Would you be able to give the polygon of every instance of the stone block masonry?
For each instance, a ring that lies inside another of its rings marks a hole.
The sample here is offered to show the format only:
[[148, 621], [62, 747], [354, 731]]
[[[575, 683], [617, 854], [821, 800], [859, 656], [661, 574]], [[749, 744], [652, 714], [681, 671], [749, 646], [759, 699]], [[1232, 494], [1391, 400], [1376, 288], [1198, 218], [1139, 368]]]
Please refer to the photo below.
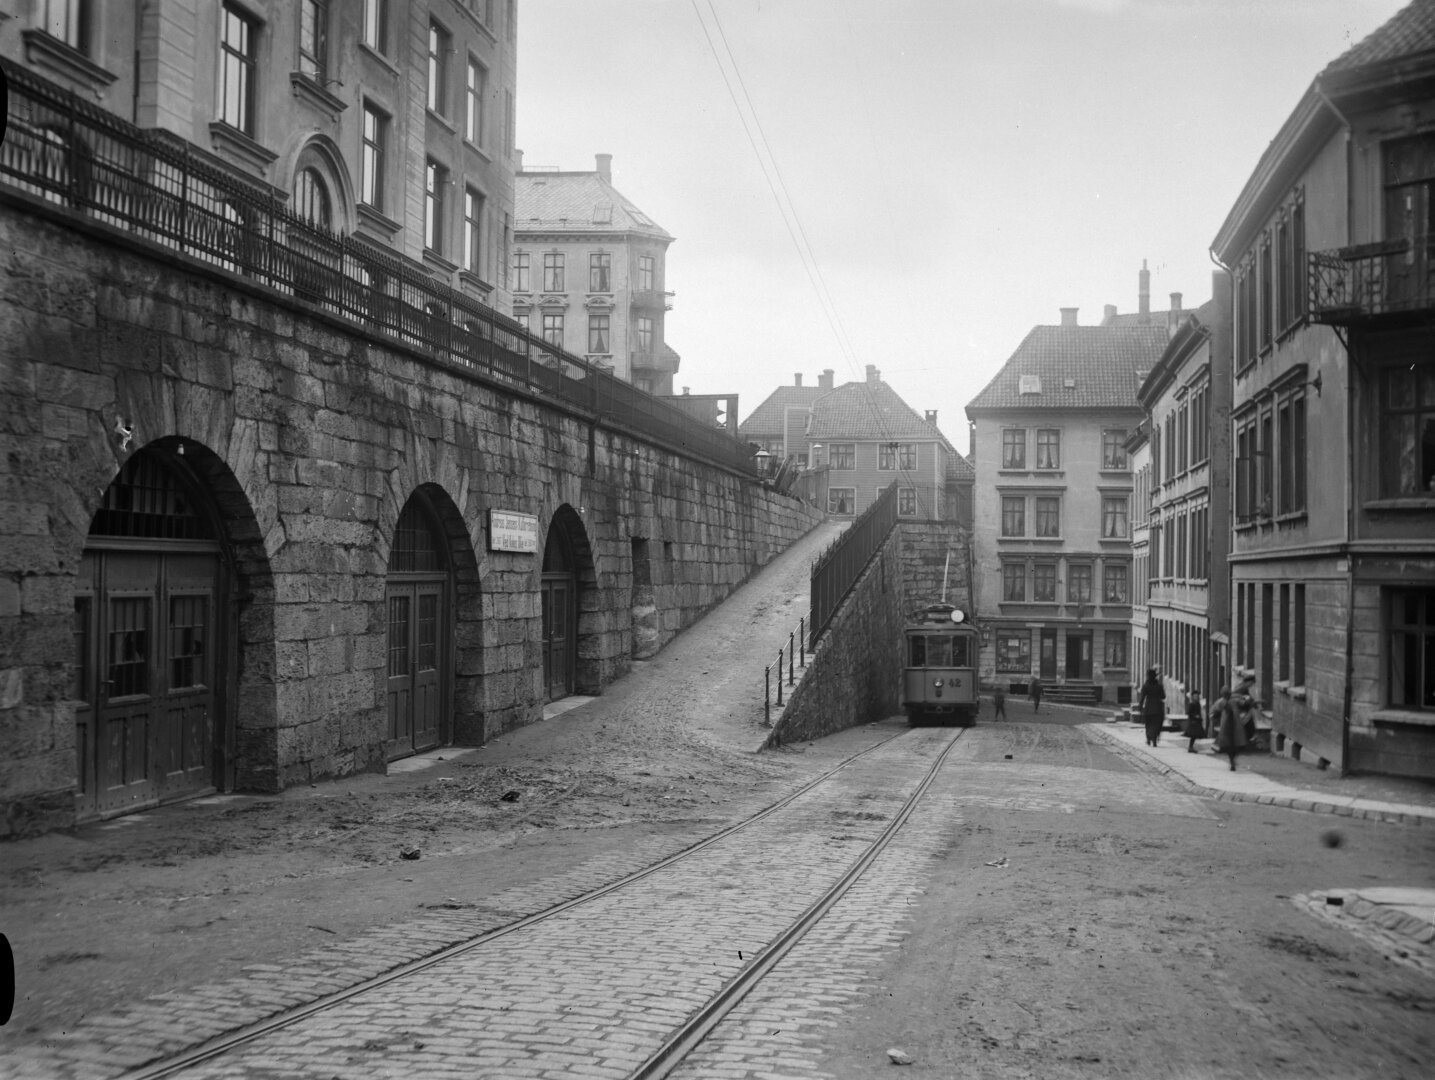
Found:
[[[215, 709], [216, 786], [262, 790], [384, 765], [392, 754], [386, 700], [389, 567], [398, 519], [410, 497], [421, 491], [447, 543], [449, 624], [443, 639], [447, 680], [441, 741], [475, 743], [540, 718], [545, 700], [541, 594], [544, 541], [560, 522], [577, 561], [575, 692], [595, 693], [629, 668], [633, 655], [633, 550], [637, 539], [648, 554], [646, 651], [660, 647], [820, 520], [812, 507], [716, 466], [691, 459], [469, 369], [433, 358], [215, 266], [161, 249], [25, 196], [0, 193], [0, 703], [0, 837], [73, 824], [77, 786], [76, 600], [90, 527], [107, 488], [133, 454], [162, 452], [199, 485], [217, 523], [227, 586], [215, 642], [223, 651]], [[486, 513], [494, 508], [537, 516], [538, 552], [489, 551]]]

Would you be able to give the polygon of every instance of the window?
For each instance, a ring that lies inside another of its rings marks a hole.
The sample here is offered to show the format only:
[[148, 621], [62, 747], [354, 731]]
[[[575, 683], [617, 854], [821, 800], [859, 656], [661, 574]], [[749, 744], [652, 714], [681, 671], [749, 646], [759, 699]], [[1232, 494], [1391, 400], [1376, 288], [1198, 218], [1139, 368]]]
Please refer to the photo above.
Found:
[[1102, 469], [1110, 471], [1125, 471], [1128, 467], [1127, 454], [1124, 446], [1127, 434], [1125, 430], [1112, 429], [1102, 431]]
[[1018, 470], [1026, 468], [1026, 429], [1003, 429], [1002, 434], [1002, 469]]
[[1304, 685], [1306, 672], [1305, 660], [1306, 616], [1306, 585], [1297, 583], [1294, 587], [1292, 620], [1293, 626], [1292, 657], [1292, 680], [1295, 685]]
[[513, 277], [513, 288], [514, 292], [526, 293], [530, 291], [530, 255], [526, 252], [514, 252], [512, 257]]
[[317, 170], [311, 167], [303, 169], [296, 175], [294, 193], [294, 208], [296, 213], [310, 223], [327, 228], [331, 226], [331, 207], [326, 185]]
[[1271, 236], [1267, 231], [1262, 236], [1259, 249], [1259, 348], [1262, 353], [1270, 348], [1273, 342], [1273, 327], [1274, 323]]
[[1024, 497], [1016, 496], [1003, 496], [1001, 502], [1001, 537], [1021, 537], [1025, 535], [1025, 513], [1026, 501]]
[[1026, 598], [1025, 583], [1025, 566], [1019, 563], [1007, 563], [1002, 565], [1003, 583], [1003, 594], [1002, 598], [1004, 602], [1024, 602]]
[[610, 316], [605, 313], [589, 313], [588, 353], [592, 354], [605, 355], [610, 354]]
[[902, 470], [915, 470], [917, 466], [917, 444], [901, 444], [898, 448], [898, 468]]
[[1093, 580], [1092, 567], [1088, 564], [1077, 564], [1068, 566], [1067, 599], [1069, 603], [1078, 604], [1090, 604], [1092, 600], [1092, 590]]
[[915, 488], [898, 488], [898, 510], [899, 516], [917, 516], [917, 494]]
[[878, 469], [886, 471], [896, 471], [896, 443], [891, 443], [879, 444], [878, 451]]
[[483, 103], [486, 91], [487, 74], [482, 65], [470, 56], [467, 65], [466, 92], [466, 121], [465, 136], [468, 141], [478, 146], [483, 145], [485, 135], [483, 121]]
[[1210, 446], [1210, 384], [1203, 384], [1200, 388], [1192, 392], [1190, 401], [1191, 431], [1192, 444], [1191, 453], [1191, 463], [1193, 467], [1209, 460]]
[[1102, 496], [1102, 530], [1101, 535], [1103, 539], [1126, 538], [1129, 534], [1129, 498], [1126, 494], [1118, 496]]
[[638, 352], [646, 356], [653, 352], [654, 329], [653, 318], [646, 316], [640, 316], [637, 320], [636, 332]]
[[531, 317], [530, 312], [521, 312], [515, 313], [514, 317], [515, 321], [519, 324], [525, 333], [531, 333]]
[[250, 136], [254, 135], [254, 95], [256, 56], [255, 40], [257, 28], [251, 20], [225, 3], [222, 13], [220, 72], [220, 118], [222, 122]]
[[1108, 630], [1104, 631], [1104, 654], [1103, 667], [1109, 669], [1124, 669], [1128, 667], [1127, 648], [1127, 636], [1124, 630]]
[[465, 192], [464, 215], [464, 236], [463, 267], [471, 273], [479, 274], [481, 265], [481, 224], [484, 210], [485, 200], [482, 194], [472, 187], [466, 187]]
[[1383, 369], [1380, 374], [1380, 493], [1387, 497], [1428, 495], [1435, 494], [1435, 365], [1402, 365]]
[[46, 33], [83, 54], [88, 51], [91, 21], [90, 0], [44, 0], [42, 16], [42, 26]]
[[1276, 416], [1278, 469], [1277, 512], [1281, 514], [1295, 513], [1306, 509], [1306, 407], [1304, 393], [1292, 393], [1283, 396], [1279, 403]]
[[433, 252], [441, 254], [443, 250], [444, 212], [444, 189], [448, 182], [447, 169], [433, 159], [429, 159], [426, 164], [425, 183], [425, 246]]
[[655, 260], [653, 256], [644, 255], [638, 257], [638, 289], [644, 291], [652, 291], [655, 287]]
[[1031, 670], [1030, 635], [1017, 632], [1004, 632], [997, 635], [995, 645], [997, 671], [1003, 672], [1016, 672], [1027, 673]]
[[505, 112], [505, 153], [511, 159], [514, 153], [516, 136], [514, 95], [512, 90], [504, 90]]
[[1037, 538], [1057, 538], [1061, 537], [1060, 498], [1051, 496], [1035, 497], [1035, 514], [1036, 534]]
[[854, 513], [855, 501], [855, 489], [848, 487], [831, 487], [828, 492], [828, 514], [849, 515]]
[[606, 293], [612, 291], [611, 276], [611, 264], [612, 256], [608, 253], [590, 253], [589, 292]]
[[544, 313], [542, 317], [542, 337], [547, 343], [561, 349], [564, 341], [564, 317], [562, 313]]
[[1387, 689], [1390, 706], [1414, 709], [1435, 708], [1435, 589], [1396, 589], [1389, 592], [1389, 671]]
[[1056, 565], [1052, 563], [1038, 563], [1033, 566], [1032, 587], [1032, 599], [1036, 602], [1055, 603], [1057, 598], [1056, 576]]
[[1279, 625], [1279, 649], [1276, 678], [1284, 682], [1290, 679], [1290, 660], [1292, 644], [1291, 637], [1291, 628], [1290, 585], [1282, 582], [1279, 587], [1278, 611]]
[[1128, 581], [1129, 574], [1127, 565], [1123, 563], [1105, 563], [1103, 570], [1103, 602], [1111, 604], [1125, 604], [1129, 602]]
[[1262, 502], [1264, 494], [1260, 487], [1261, 473], [1259, 462], [1264, 455], [1258, 441], [1258, 431], [1256, 417], [1252, 414], [1248, 414], [1236, 421], [1235, 472], [1235, 512], [1238, 524], [1248, 522], [1264, 509]]
[[1036, 433], [1036, 469], [1060, 469], [1060, 431], [1056, 429], [1038, 429]]
[[387, 50], [387, 12], [388, 0], [364, 0], [363, 43], [381, 54]]
[[440, 116], [447, 115], [447, 58], [450, 52], [450, 37], [438, 24], [430, 22], [428, 40], [427, 92], [426, 106], [429, 110]]
[[1278, 333], [1285, 331], [1297, 323], [1305, 314], [1306, 298], [1305, 263], [1305, 239], [1303, 193], [1298, 192], [1293, 202], [1282, 210], [1276, 229], [1276, 294], [1276, 329]]
[[832, 469], [839, 470], [852, 470], [855, 466], [855, 446], [851, 443], [833, 443], [830, 448], [829, 462]]
[[562, 292], [566, 290], [565, 277], [565, 254], [553, 252], [543, 254], [543, 292]]
[[363, 108], [361, 162], [361, 200], [378, 211], [383, 209], [385, 190], [384, 177], [388, 121], [387, 117], [366, 101]]
[[301, 74], [322, 84], [326, 77], [327, 64], [328, 0], [301, 0], [300, 8], [299, 65]]

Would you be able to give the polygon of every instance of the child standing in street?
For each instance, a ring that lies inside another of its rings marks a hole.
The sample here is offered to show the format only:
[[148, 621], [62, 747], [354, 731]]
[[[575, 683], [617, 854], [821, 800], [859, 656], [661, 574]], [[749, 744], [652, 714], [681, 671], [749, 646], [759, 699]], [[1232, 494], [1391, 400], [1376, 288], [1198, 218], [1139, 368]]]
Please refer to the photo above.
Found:
[[1183, 733], [1188, 739], [1188, 752], [1192, 753], [1196, 752], [1195, 746], [1196, 740], [1205, 736], [1205, 722], [1199, 693], [1193, 689], [1187, 692], [1186, 707], [1186, 719]]

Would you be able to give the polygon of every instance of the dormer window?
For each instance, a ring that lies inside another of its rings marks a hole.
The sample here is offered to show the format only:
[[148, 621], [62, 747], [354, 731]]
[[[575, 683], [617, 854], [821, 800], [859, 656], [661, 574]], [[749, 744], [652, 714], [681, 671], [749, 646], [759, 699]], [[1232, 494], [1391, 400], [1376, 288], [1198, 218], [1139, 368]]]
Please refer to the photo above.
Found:
[[1021, 375], [1019, 378], [1019, 395], [1025, 395], [1034, 394], [1038, 395], [1042, 393], [1041, 377], [1038, 375]]

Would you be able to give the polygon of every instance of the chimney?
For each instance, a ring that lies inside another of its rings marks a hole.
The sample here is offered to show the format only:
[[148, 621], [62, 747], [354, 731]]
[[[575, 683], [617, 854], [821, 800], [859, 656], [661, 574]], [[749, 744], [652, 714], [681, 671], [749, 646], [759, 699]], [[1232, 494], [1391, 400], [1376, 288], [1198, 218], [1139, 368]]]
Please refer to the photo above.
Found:
[[795, 381], [794, 385], [797, 387], [802, 387], [802, 379], [803, 377], [801, 372], [797, 372], [795, 375]]
[[1150, 306], [1150, 275], [1146, 262], [1143, 258], [1143, 264], [1138, 276], [1138, 296], [1139, 302], [1138, 311], [1142, 317], [1140, 321], [1143, 326], [1149, 322]]
[[868, 364], [866, 367], [866, 383], [873, 384], [880, 382], [880, 372], [875, 365]]
[[824, 370], [819, 376], [819, 388], [829, 389], [833, 388], [834, 374], [834, 369], [824, 369]]
[[968, 459], [974, 463], [976, 459], [976, 427], [975, 422], [969, 420], [969, 442]]
[[515, 173], [523, 173], [523, 151], [520, 149], [514, 149], [515, 167]]
[[926, 420], [929, 424], [935, 425], [937, 422], [938, 411], [934, 409], [929, 409], [924, 411]]
[[1170, 295], [1170, 307], [1168, 311], [1168, 330], [1174, 333], [1181, 320], [1182, 312], [1182, 293], [1173, 291]]
[[1105, 326], [1114, 325], [1117, 315], [1117, 306], [1113, 304], [1107, 304], [1104, 308], [1103, 320], [1101, 325]]
[[1060, 325], [1065, 327], [1078, 325], [1077, 319], [1078, 307], [1060, 307], [1061, 321]]
[[596, 170], [601, 179], [606, 183], [611, 185], [612, 181], [612, 172], [611, 168], [612, 154], [596, 154]]

